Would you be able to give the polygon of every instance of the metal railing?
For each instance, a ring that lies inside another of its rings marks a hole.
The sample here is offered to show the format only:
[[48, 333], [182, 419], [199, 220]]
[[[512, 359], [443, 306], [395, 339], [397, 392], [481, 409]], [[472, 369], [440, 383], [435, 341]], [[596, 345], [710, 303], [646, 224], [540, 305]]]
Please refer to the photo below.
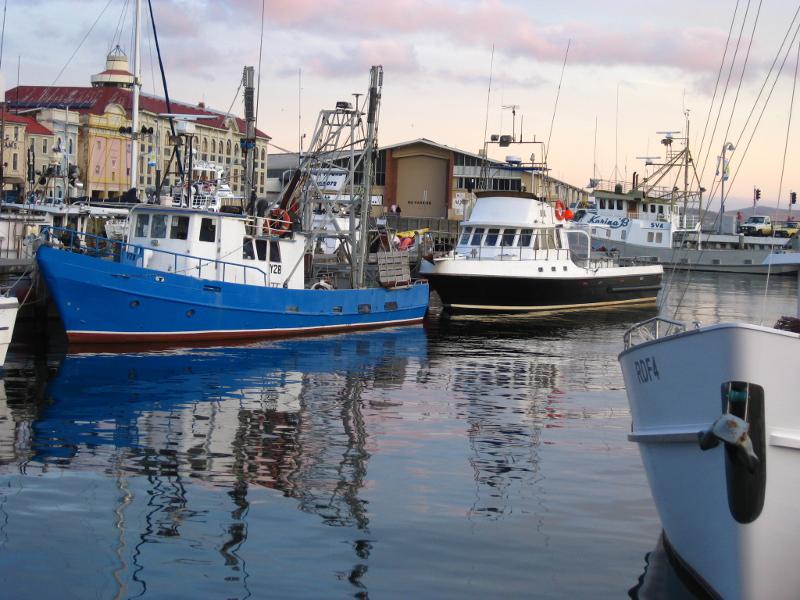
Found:
[[[268, 286], [268, 274], [258, 267], [196, 256], [114, 240], [100, 236], [61, 227], [45, 226], [41, 232], [41, 237], [48, 245], [66, 250], [141, 268], [149, 268], [144, 263], [146, 256], [158, 255], [169, 258], [163, 264], [168, 264], [172, 260], [172, 271], [166, 270], [174, 274], [182, 274], [202, 279], [203, 269], [213, 265], [217, 281], [248, 284], [248, 273], [251, 273], [251, 285], [254, 280], [264, 286]], [[233, 279], [239, 269], [242, 269], [243, 281], [230, 281], [225, 277], [230, 274]], [[181, 269], [177, 268], [181, 260]]]
[[645, 321], [638, 323], [627, 330], [624, 335], [624, 347], [626, 350], [636, 345], [646, 342], [655, 340], [677, 334], [686, 331], [686, 325], [685, 323], [661, 317], [654, 317]]

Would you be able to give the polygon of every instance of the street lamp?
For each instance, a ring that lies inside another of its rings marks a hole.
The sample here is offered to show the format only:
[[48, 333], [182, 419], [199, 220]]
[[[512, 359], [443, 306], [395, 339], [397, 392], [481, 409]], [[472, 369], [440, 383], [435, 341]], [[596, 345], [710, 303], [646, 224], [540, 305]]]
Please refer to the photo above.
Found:
[[721, 201], [720, 216], [718, 228], [718, 232], [722, 234], [722, 225], [725, 209], [725, 182], [727, 179], [727, 169], [726, 152], [732, 152], [736, 149], [733, 144], [727, 141], [723, 146], [721, 160]]

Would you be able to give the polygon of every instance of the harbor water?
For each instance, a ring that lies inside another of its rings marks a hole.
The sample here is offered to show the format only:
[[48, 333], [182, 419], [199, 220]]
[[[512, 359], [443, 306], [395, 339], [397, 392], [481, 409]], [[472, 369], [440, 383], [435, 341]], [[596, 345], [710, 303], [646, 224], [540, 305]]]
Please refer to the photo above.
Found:
[[[661, 530], [636, 445], [627, 440], [630, 417], [617, 358], [626, 328], [657, 313], [655, 308], [539, 316], [443, 318], [435, 305], [425, 326], [225, 347], [66, 353], [62, 339], [53, 332], [46, 344], [21, 331], [11, 348], [0, 387], [0, 574], [5, 598], [73, 598], [552, 598], [691, 597], [691, 592], [657, 549]], [[796, 283], [793, 277], [771, 278], [765, 295], [765, 276], [692, 274], [689, 286], [681, 273], [673, 276], [662, 315], [706, 323], [738, 319], [771, 324], [782, 314], [795, 314]]]

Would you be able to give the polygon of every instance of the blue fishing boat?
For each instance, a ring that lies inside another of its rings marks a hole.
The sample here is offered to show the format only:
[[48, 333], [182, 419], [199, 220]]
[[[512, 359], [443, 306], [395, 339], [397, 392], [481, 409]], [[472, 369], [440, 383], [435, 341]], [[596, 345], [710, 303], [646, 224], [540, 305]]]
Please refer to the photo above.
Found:
[[70, 342], [89, 343], [172, 342], [176, 341], [242, 339], [421, 323], [428, 305], [427, 283], [340, 289], [347, 279], [326, 275], [306, 286], [305, 234], [286, 232], [280, 236], [251, 233], [251, 219], [241, 215], [144, 205], [132, 209], [129, 241], [124, 243], [60, 228], [51, 228], [37, 252], [37, 263], [62, 320]]
[[[393, 251], [369, 253], [371, 160], [375, 149], [382, 68], [372, 67], [369, 91], [361, 107], [339, 102], [334, 110], [322, 111], [310, 148], [274, 207], [259, 216], [256, 205], [199, 206], [193, 201], [186, 206], [138, 205], [129, 214], [127, 240], [122, 242], [63, 228], [46, 228], [35, 258], [60, 315], [70, 343], [176, 342], [256, 338], [394, 326], [421, 322], [427, 312], [429, 289], [425, 281], [411, 281], [407, 255]], [[330, 172], [344, 173], [342, 185], [333, 193], [319, 187]], [[334, 237], [342, 250], [332, 255], [322, 251], [325, 239]], [[350, 231], [342, 231], [335, 222], [343, 214], [349, 215]], [[330, 140], [337, 139], [349, 151], [344, 155]]]

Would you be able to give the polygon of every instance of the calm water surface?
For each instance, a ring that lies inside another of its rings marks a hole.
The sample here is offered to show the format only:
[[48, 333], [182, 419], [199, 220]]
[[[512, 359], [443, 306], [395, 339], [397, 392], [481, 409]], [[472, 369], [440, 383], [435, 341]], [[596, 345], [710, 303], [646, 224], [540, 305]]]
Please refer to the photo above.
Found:
[[[627, 441], [630, 418], [617, 359], [626, 327], [655, 313], [655, 309], [539, 317], [441, 319], [435, 309], [427, 326], [338, 336], [269, 342], [246, 346], [149, 352], [64, 355], [63, 344], [52, 338], [47, 346], [14, 340], [0, 390], [0, 578], [5, 596], [16, 598], [491, 598], [622, 598], [631, 592], [641, 598], [688, 595], [657, 551], [660, 527], [635, 445]], [[664, 313], [702, 322], [737, 319], [771, 322], [794, 311], [795, 279], [773, 278], [764, 297], [765, 276], [694, 275], [691, 287], [673, 286]]]

